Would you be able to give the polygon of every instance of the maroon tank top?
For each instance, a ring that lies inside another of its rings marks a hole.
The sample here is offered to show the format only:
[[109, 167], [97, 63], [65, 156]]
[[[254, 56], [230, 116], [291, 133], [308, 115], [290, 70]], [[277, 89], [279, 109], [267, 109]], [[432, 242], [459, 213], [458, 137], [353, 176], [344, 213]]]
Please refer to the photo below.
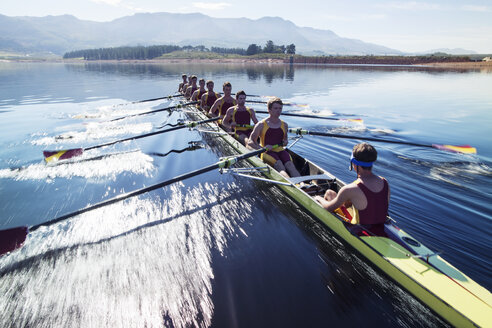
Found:
[[225, 116], [225, 114], [227, 111], [227, 109], [235, 105], [233, 102], [224, 102], [219, 108], [219, 116]]
[[357, 185], [363, 192], [367, 200], [367, 207], [363, 210], [359, 210], [359, 224], [380, 224], [385, 222], [387, 218], [388, 210], [388, 185], [387, 181], [383, 178], [384, 185], [381, 191], [377, 192], [373, 192], [367, 188], [364, 184], [359, 181]]
[[217, 93], [213, 92], [211, 96], [209, 93], [205, 93], [202, 97], [207, 97], [206, 100], [206, 106], [211, 107], [212, 107], [215, 102], [218, 98], [218, 97]]
[[233, 121], [234, 120], [236, 124], [241, 125], [249, 125], [250, 123], [251, 117], [250, 113], [246, 110], [242, 111], [237, 110], [234, 115]]
[[205, 94], [207, 91], [206, 90], [202, 91], [198, 89], [199, 90], [197, 96], [197, 100], [200, 100], [204, 93]]
[[265, 134], [264, 141], [264, 145], [282, 145], [283, 143], [284, 136], [284, 132], [282, 128], [281, 127], [277, 128], [273, 128], [269, 127], [266, 132]]

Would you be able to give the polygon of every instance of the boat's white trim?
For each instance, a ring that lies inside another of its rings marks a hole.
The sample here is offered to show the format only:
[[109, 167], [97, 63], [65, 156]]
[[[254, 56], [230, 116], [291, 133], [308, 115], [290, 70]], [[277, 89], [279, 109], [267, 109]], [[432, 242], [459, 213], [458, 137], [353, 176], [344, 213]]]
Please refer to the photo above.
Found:
[[305, 181], [314, 180], [333, 180], [334, 178], [329, 176], [325, 174], [321, 174], [317, 175], [312, 175], [306, 176], [292, 177], [287, 180], [291, 181], [294, 185], [295, 184]]

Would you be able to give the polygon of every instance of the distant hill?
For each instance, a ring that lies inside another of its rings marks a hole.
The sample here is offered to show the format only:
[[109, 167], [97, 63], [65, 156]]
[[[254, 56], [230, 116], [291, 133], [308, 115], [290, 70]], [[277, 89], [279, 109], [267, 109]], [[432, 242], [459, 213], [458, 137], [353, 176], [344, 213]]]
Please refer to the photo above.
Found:
[[415, 53], [418, 54], [426, 54], [443, 53], [451, 55], [465, 55], [476, 54], [478, 53], [472, 50], [468, 50], [460, 48], [452, 48], [454, 49], [446, 48], [440, 48], [438, 49], [434, 49], [422, 52]]
[[198, 45], [222, 47], [240, 47], [244, 48], [253, 43], [264, 46], [267, 40], [272, 40], [277, 45], [294, 43], [298, 54], [370, 55], [402, 54], [400, 51], [354, 39], [340, 37], [331, 31], [297, 26], [291, 22], [278, 17], [266, 17], [255, 20], [244, 18], [214, 18], [201, 14], [149, 13], [123, 17], [109, 22], [97, 22], [81, 20], [71, 15], [36, 17], [12, 17], [0, 15], [0, 50], [22, 52], [51, 52], [60, 55], [68, 51], [91, 48], [144, 45], [174, 44], [179, 45]]

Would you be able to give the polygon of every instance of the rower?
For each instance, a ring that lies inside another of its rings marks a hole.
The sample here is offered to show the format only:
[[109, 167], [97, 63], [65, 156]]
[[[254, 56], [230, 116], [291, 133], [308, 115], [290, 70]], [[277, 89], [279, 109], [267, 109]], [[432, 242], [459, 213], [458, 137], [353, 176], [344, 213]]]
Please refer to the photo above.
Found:
[[245, 145], [252, 131], [253, 126], [250, 125], [252, 120], [254, 124], [258, 123], [255, 113], [253, 109], [245, 106], [246, 98], [246, 94], [243, 90], [236, 92], [236, 99], [237, 105], [229, 108], [226, 113], [222, 123], [228, 130], [233, 130], [235, 134], [235, 138], [239, 140], [243, 145]]
[[[262, 154], [261, 157], [263, 161], [271, 165], [285, 177], [296, 177], [300, 175], [294, 164], [288, 151], [282, 147], [288, 144], [287, 134], [288, 128], [288, 124], [279, 118], [282, 111], [283, 103], [280, 98], [271, 98], [267, 104], [269, 116], [256, 124], [247, 142], [248, 148], [259, 149], [260, 147], [257, 142], [259, 137], [261, 147], [265, 147], [269, 150]], [[273, 146], [278, 146], [274, 148]]]
[[201, 100], [200, 106], [202, 110], [208, 113], [210, 109], [213, 105], [215, 102], [220, 96], [218, 93], [214, 92], [214, 83], [211, 79], [206, 82], [207, 90], [208, 90], [206, 93], [202, 95]]
[[189, 76], [188, 77], [188, 81], [186, 81], [183, 85], [181, 92], [184, 95], [185, 94], [187, 89], [191, 84], [192, 75], [191, 75]]
[[328, 211], [342, 212], [351, 216], [351, 223], [368, 226], [384, 224], [387, 219], [390, 194], [388, 182], [383, 178], [373, 174], [372, 167], [377, 158], [377, 151], [373, 146], [367, 143], [354, 145], [350, 163], [350, 169], [355, 169], [358, 179], [351, 183], [341, 188], [338, 193], [332, 190], [328, 190], [323, 197], [315, 195], [315, 199]]
[[183, 91], [182, 90], [184, 85], [187, 84], [187, 76], [186, 74], [182, 74], [182, 82], [180, 83], [178, 88], [178, 92], [183, 93]]
[[191, 78], [191, 84], [189, 85], [188, 86], [184, 95], [187, 100], [190, 100], [191, 97], [194, 92], [198, 89], [197, 82], [197, 78], [194, 74]]
[[[199, 88], [192, 93], [191, 99], [192, 101], [196, 101], [200, 102], [202, 95], [206, 93], [207, 90], [205, 88], [205, 81], [202, 77], [199, 81]], [[195, 106], [198, 108], [200, 108], [200, 103], [199, 103]]]
[[223, 85], [223, 89], [224, 95], [216, 100], [212, 107], [211, 108], [209, 114], [210, 112], [212, 116], [219, 116], [222, 118], [224, 117], [226, 112], [228, 108], [236, 105], [236, 101], [231, 95], [232, 90], [232, 86], [230, 82], [225, 82]]

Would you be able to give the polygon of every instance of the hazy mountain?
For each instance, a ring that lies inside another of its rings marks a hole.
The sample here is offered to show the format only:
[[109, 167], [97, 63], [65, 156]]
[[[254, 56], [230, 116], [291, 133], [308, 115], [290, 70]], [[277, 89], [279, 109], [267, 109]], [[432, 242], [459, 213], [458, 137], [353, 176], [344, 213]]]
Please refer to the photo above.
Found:
[[420, 54], [426, 54], [443, 53], [451, 55], [463, 55], [476, 54], [478, 53], [472, 50], [468, 50], [460, 48], [452, 48], [454, 49], [446, 48], [440, 48], [438, 49], [434, 49], [422, 52], [417, 53]]
[[246, 47], [250, 44], [255, 43], [263, 46], [269, 39], [278, 45], [295, 43], [298, 53], [310, 54], [314, 53], [321, 54], [401, 54], [400, 51], [354, 39], [342, 38], [331, 31], [297, 26], [291, 22], [278, 17], [266, 17], [255, 20], [244, 18], [214, 18], [201, 14], [151, 13], [153, 14], [137, 14], [120, 18], [109, 22], [97, 22], [80, 20], [71, 15], [38, 17], [11, 17], [0, 15], [0, 50], [28, 52], [50, 51], [59, 55], [69, 51], [90, 48], [142, 45], [173, 44], [182, 45], [199, 45], [225, 47]]

